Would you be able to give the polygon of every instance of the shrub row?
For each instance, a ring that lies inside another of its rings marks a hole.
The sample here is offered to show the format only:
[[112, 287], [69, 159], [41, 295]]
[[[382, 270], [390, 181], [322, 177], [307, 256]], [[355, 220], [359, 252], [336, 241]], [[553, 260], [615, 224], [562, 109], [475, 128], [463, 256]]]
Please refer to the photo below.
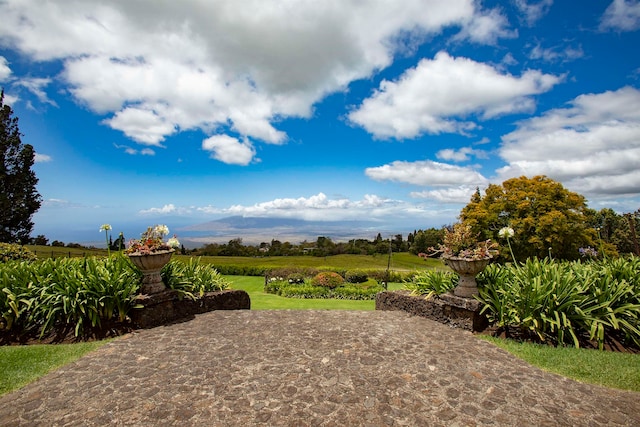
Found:
[[[88, 327], [100, 328], [104, 323], [111, 321], [124, 322], [130, 310], [136, 307], [135, 297], [139, 289], [141, 275], [126, 257], [118, 255], [109, 258], [57, 259], [48, 259], [36, 262], [14, 261], [0, 264], [0, 330], [10, 331], [16, 334], [27, 333], [38, 333], [42, 336], [54, 328], [62, 327], [74, 330], [76, 336], [82, 335]], [[177, 290], [184, 296], [195, 298], [210, 290], [224, 289], [228, 286], [222, 277], [209, 266], [202, 265], [196, 260], [186, 264], [174, 261], [164, 267], [162, 274], [169, 287]]]
[[272, 280], [265, 287], [266, 292], [289, 298], [310, 298], [325, 299], [329, 298], [334, 299], [357, 300], [371, 300], [375, 299], [376, 294], [383, 291], [383, 287], [374, 282], [373, 284], [347, 284], [333, 288], [322, 286], [314, 285], [308, 282], [297, 284], [284, 281]]
[[[515, 328], [526, 334], [532, 334], [542, 340], [561, 345], [571, 344], [577, 347], [586, 340], [595, 340], [601, 350], [607, 340], [613, 338], [640, 348], [640, 257], [632, 257], [586, 262], [559, 262], [550, 260], [529, 259], [525, 263], [505, 265], [491, 264], [477, 278], [479, 289], [479, 299], [484, 305], [482, 312], [497, 326], [504, 329]], [[404, 286], [414, 293], [427, 296], [449, 292], [457, 283], [457, 274], [430, 271], [418, 274]]]
[[524, 264], [507, 266], [491, 265], [478, 276], [480, 299], [485, 305], [483, 310], [498, 327], [516, 327], [535, 334], [542, 340], [552, 340], [561, 345], [570, 343], [578, 347], [582, 339], [596, 340], [602, 350], [605, 341], [612, 338], [640, 347], [640, 258], [632, 257], [583, 263], [577, 262], [557, 262], [549, 260], [528, 259]]

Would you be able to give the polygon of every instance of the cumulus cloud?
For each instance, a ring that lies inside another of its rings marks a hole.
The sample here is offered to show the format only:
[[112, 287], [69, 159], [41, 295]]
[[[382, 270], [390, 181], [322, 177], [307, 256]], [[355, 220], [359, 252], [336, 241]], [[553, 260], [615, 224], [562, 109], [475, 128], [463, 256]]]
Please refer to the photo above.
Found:
[[361, 200], [353, 200], [343, 197], [331, 198], [321, 192], [312, 196], [293, 198], [279, 198], [250, 205], [234, 205], [227, 207], [204, 206], [200, 207], [178, 207], [172, 204], [166, 205], [160, 208], [152, 208], [141, 211], [141, 214], [150, 215], [185, 214], [196, 213], [208, 215], [222, 215], [252, 217], [285, 218], [320, 221], [360, 220], [365, 217], [370, 220], [394, 218], [438, 216], [439, 212], [434, 212], [427, 208], [401, 201], [370, 194], [364, 195]]
[[461, 184], [475, 186], [487, 184], [487, 179], [470, 167], [464, 167], [426, 160], [413, 162], [401, 161], [396, 161], [382, 166], [368, 168], [364, 171], [368, 177], [377, 181], [389, 181], [424, 186], [452, 186]]
[[516, 0], [515, 3], [516, 6], [523, 15], [523, 19], [529, 26], [533, 26], [537, 21], [547, 14], [553, 4], [553, 0], [540, 0], [537, 2], [530, 2], [526, 0]]
[[532, 111], [536, 105], [531, 96], [548, 91], [563, 78], [529, 69], [519, 77], [504, 73], [489, 65], [461, 57], [455, 58], [444, 52], [439, 52], [433, 60], [424, 59], [414, 68], [407, 71], [396, 81], [382, 81], [377, 91], [348, 116], [352, 123], [362, 126], [376, 137], [403, 139], [416, 137], [424, 133], [436, 134], [443, 133], [464, 133], [476, 127], [474, 122], [459, 119], [474, 114], [485, 120], [501, 115], [519, 112]]
[[159, 208], [154, 207], [144, 210], [138, 211], [142, 215], [154, 216], [177, 215], [187, 215], [192, 212], [192, 208], [182, 207], [178, 207], [173, 204], [166, 204]]
[[435, 200], [444, 203], [454, 203], [465, 204], [469, 203], [471, 197], [478, 187], [468, 186], [458, 186], [456, 187], [442, 188], [438, 189], [421, 191], [422, 192], [411, 192], [410, 196], [414, 198], [422, 198]]
[[465, 162], [470, 160], [472, 156], [483, 159], [489, 158], [488, 157], [487, 153], [483, 150], [474, 149], [470, 147], [463, 147], [457, 150], [453, 149], [444, 149], [440, 150], [436, 153], [436, 157], [441, 160], [459, 162]]
[[51, 156], [44, 154], [39, 153], [35, 153], [35, 157], [34, 159], [35, 163], [43, 163], [50, 162], [53, 160]]
[[559, 61], [566, 62], [575, 60], [584, 57], [584, 52], [581, 46], [575, 47], [570, 46], [562, 47], [557, 46], [555, 47], [543, 48], [539, 43], [533, 47], [529, 55], [529, 59], [541, 59], [547, 62], [554, 62]]
[[640, 29], [640, 2], [632, 0], [614, 0], [605, 11], [600, 24], [600, 29], [604, 31], [610, 30], [619, 31], [634, 31]]
[[[107, 116], [103, 123], [122, 132], [137, 143], [158, 147], [174, 133], [199, 128], [209, 135], [231, 132], [243, 138], [274, 144], [286, 143], [287, 135], [273, 125], [284, 117], [310, 117], [315, 103], [331, 93], [345, 89], [350, 82], [367, 77], [391, 64], [394, 55], [447, 28], [459, 31], [460, 37], [481, 43], [493, 42], [499, 37], [508, 36], [506, 19], [497, 9], [483, 10], [475, 0], [378, 0], [371, 2], [348, 0], [291, 3], [286, 1], [205, 2], [194, 0], [176, 2], [89, 0], [83, 2], [23, 0], [9, 0], [0, 3], [0, 14], [3, 18], [0, 36], [8, 46], [36, 61], [61, 61], [63, 71], [57, 77], [77, 101], [93, 111]], [[245, 155], [251, 151], [247, 144], [237, 144]], [[228, 158], [237, 163], [237, 156], [215, 156], [222, 161]]]
[[20, 78], [15, 84], [19, 86], [23, 87], [33, 94], [38, 98], [40, 102], [54, 106], [58, 106], [55, 102], [49, 98], [44, 89], [47, 86], [51, 83], [51, 78]]
[[640, 189], [640, 90], [630, 87], [625, 87], [615, 91], [582, 95], [572, 100], [567, 108], [553, 109], [540, 116], [520, 122], [516, 130], [504, 136], [499, 151], [501, 157], [508, 163], [497, 171], [500, 179], [523, 175], [530, 176], [543, 174], [560, 181], [573, 190], [592, 197], [605, 197], [613, 195], [637, 194]]
[[255, 149], [249, 141], [241, 141], [236, 138], [226, 135], [214, 135], [204, 140], [201, 147], [206, 151], [211, 152], [211, 157], [228, 164], [245, 165], [249, 164], [255, 156]]
[[0, 82], [4, 82], [9, 80], [10, 77], [12, 72], [5, 57], [1, 56], [0, 57]]

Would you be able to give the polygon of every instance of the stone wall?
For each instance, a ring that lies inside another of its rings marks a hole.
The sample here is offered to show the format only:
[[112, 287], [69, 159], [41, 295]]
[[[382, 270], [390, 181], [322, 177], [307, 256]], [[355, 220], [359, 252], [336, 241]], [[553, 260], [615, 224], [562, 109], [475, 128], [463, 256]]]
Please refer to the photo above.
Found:
[[452, 294], [447, 294], [431, 297], [428, 301], [422, 296], [413, 296], [407, 291], [386, 291], [376, 295], [376, 310], [401, 310], [411, 314], [428, 318], [455, 327], [472, 331], [482, 331], [489, 325], [486, 316], [479, 314], [482, 307], [481, 303], [474, 299], [458, 297]]
[[180, 299], [178, 292], [171, 290], [167, 290], [160, 293], [149, 295], [139, 295], [136, 302], [143, 307], [130, 310], [129, 315], [134, 325], [139, 328], [145, 329], [167, 324], [178, 320], [191, 318], [195, 315], [215, 310], [233, 310], [250, 309], [250, 298], [247, 292], [240, 290], [229, 290], [206, 293], [203, 297], [195, 301], [186, 298]]

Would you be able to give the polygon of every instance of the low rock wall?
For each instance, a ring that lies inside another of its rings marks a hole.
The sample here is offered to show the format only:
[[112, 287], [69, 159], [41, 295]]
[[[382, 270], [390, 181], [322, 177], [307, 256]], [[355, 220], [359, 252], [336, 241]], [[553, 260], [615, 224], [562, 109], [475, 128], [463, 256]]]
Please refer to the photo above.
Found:
[[143, 307], [130, 310], [129, 315], [134, 325], [139, 328], [146, 329], [167, 324], [179, 320], [192, 317], [197, 314], [218, 310], [235, 310], [250, 309], [250, 298], [247, 292], [240, 290], [229, 290], [206, 293], [203, 297], [195, 301], [187, 298], [180, 299], [178, 292], [171, 290], [167, 290], [160, 293], [149, 295], [139, 295], [136, 302]]
[[428, 300], [421, 296], [415, 296], [406, 291], [386, 291], [376, 295], [376, 310], [400, 310], [415, 315], [428, 318], [455, 327], [472, 331], [482, 331], [489, 325], [486, 316], [479, 314], [482, 307], [481, 303], [474, 299], [458, 297], [452, 294], [445, 294], [432, 297]]

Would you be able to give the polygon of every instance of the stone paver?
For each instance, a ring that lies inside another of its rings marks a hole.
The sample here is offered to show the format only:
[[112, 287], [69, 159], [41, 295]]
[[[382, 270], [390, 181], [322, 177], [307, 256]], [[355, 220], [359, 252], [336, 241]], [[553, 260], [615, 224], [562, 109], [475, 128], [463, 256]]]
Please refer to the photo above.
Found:
[[348, 311], [215, 311], [199, 315], [187, 322], [145, 330], [125, 336], [13, 393], [0, 397], [0, 426], [152, 426], [163, 425], [188, 426], [472, 426], [640, 426], [640, 394], [578, 383], [533, 367], [465, 331], [456, 330], [427, 319], [393, 311], [356, 312]]

